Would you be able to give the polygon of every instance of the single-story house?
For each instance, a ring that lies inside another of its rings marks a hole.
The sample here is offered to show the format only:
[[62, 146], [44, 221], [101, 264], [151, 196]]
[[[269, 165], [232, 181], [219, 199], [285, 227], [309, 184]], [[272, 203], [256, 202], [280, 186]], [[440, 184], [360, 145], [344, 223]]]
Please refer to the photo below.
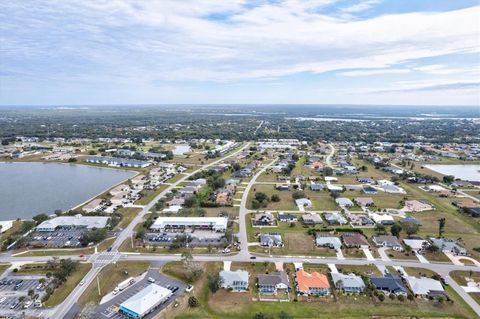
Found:
[[278, 219], [282, 222], [294, 222], [298, 220], [298, 217], [296, 215], [287, 213], [279, 213], [278, 215]]
[[307, 208], [311, 208], [312, 207], [312, 203], [309, 199], [305, 198], [299, 198], [301, 199], [296, 199], [296, 201], [295, 201], [297, 206], [301, 207], [302, 206]]
[[422, 250], [429, 245], [429, 242], [426, 240], [419, 238], [413, 238], [411, 239], [405, 239], [404, 238], [403, 243], [408, 246], [413, 250], [416, 251], [420, 251]]
[[358, 176], [357, 179], [358, 182], [361, 183], [372, 184], [376, 182], [371, 178], [370, 177], [366, 177]]
[[323, 223], [323, 221], [320, 215], [316, 213], [310, 213], [302, 215], [302, 220], [305, 225], [314, 225]]
[[372, 198], [370, 197], [358, 197], [354, 199], [354, 200], [356, 204], [362, 207], [369, 207], [374, 205], [374, 202]]
[[347, 221], [345, 217], [343, 217], [340, 213], [334, 212], [336, 213], [328, 213], [324, 215], [324, 217], [328, 224], [333, 225], [342, 225], [347, 224]]
[[414, 224], [420, 226], [422, 225], [421, 222], [416, 219], [417, 218], [411, 217], [400, 218], [400, 223], [405, 224]]
[[415, 296], [430, 297], [434, 297], [440, 295], [444, 295], [444, 289], [440, 281], [431, 278], [425, 277], [420, 277], [420, 278], [409, 276], [404, 277], [410, 288]]
[[328, 247], [337, 250], [341, 248], [341, 242], [340, 238], [326, 234], [317, 234], [316, 237], [315, 241], [317, 246], [322, 247]]
[[312, 183], [310, 186], [310, 189], [313, 191], [322, 191], [324, 188], [325, 187], [321, 184], [316, 184]]
[[275, 272], [268, 274], [263, 274], [258, 276], [258, 287], [259, 291], [263, 294], [276, 294], [278, 289], [282, 289], [289, 290], [289, 283], [288, 274], [284, 271], [278, 271], [280, 272]]
[[381, 247], [386, 247], [399, 251], [403, 249], [397, 237], [390, 235], [377, 235], [379, 236], [374, 236], [373, 239], [372, 239], [376, 246]]
[[249, 272], [241, 270], [233, 271], [228, 271], [224, 270], [219, 273], [222, 282], [221, 287], [227, 289], [232, 289], [232, 291], [241, 292], [248, 290]]
[[377, 194], [378, 192], [375, 188], [369, 185], [367, 185], [363, 187], [363, 192], [366, 194]]
[[368, 248], [369, 244], [366, 238], [362, 235], [358, 233], [352, 233], [350, 234], [345, 234], [341, 236], [343, 242], [345, 246], [351, 248], [351, 247], [364, 248]]
[[456, 255], [466, 255], [467, 253], [466, 249], [453, 240], [449, 239], [439, 238], [430, 238], [433, 244], [434, 245], [444, 252], [449, 252]]
[[328, 184], [327, 185], [327, 189], [331, 192], [343, 192], [343, 187], [338, 185]]
[[255, 214], [254, 223], [253, 221], [254, 226], [273, 226], [275, 223], [275, 219], [272, 213], [259, 213], [259, 214]]
[[271, 234], [265, 233], [267, 234], [261, 234], [260, 237], [260, 245], [265, 247], [282, 247], [283, 245], [283, 243], [282, 238], [280, 234]]
[[330, 286], [329, 281], [326, 275], [316, 272], [308, 273], [302, 269], [297, 271], [295, 275], [297, 286], [297, 290], [299, 294], [304, 295], [316, 295], [325, 296], [330, 295]]
[[408, 291], [403, 282], [401, 277], [397, 276], [388, 273], [383, 276], [376, 276], [370, 277], [370, 282], [374, 285], [376, 289], [388, 294], [392, 293], [396, 295], [407, 295]]
[[394, 218], [390, 215], [386, 214], [370, 213], [369, 212], [369, 217], [377, 224], [387, 225], [391, 225], [394, 224]]
[[365, 289], [365, 284], [361, 277], [356, 275], [352, 273], [348, 274], [344, 274], [336, 272], [332, 272], [331, 274], [333, 282], [336, 288], [343, 291], [345, 293], [353, 294], [354, 293], [360, 293]]
[[354, 206], [354, 203], [349, 199], [344, 197], [340, 197], [336, 199], [335, 200], [335, 201], [339, 206], [350, 207]]
[[275, 187], [276, 190], [283, 191], [288, 191], [290, 187], [288, 184], [276, 184]]

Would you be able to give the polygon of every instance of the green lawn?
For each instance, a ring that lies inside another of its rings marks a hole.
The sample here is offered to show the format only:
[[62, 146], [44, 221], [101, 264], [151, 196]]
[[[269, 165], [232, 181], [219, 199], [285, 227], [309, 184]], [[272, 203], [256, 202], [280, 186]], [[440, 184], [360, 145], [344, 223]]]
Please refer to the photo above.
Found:
[[116, 227], [117, 228], [121, 228], [123, 229], [127, 227], [135, 217], [141, 210], [141, 208], [131, 207], [123, 207], [118, 210], [118, 212], [122, 215], [122, 219], [121, 220]]
[[4, 264], [3, 262], [1, 265], [0, 263], [0, 275], [4, 273], [3, 272], [11, 266], [11, 264], [7, 263]]
[[[159, 185], [157, 189], [153, 190], [144, 190], [142, 191], [143, 197], [136, 201], [135, 204], [138, 205], [146, 205], [149, 203], [157, 196], [169, 186], [167, 185]], [[181, 178], [183, 175], [178, 174], [180, 175], [176, 175]]]
[[262, 192], [266, 194], [270, 199], [273, 194], [277, 194], [280, 198], [280, 202], [274, 202], [270, 201], [267, 207], [258, 209], [261, 210], [299, 210], [295, 203], [292, 197], [292, 191], [279, 191], [274, 188], [275, 185], [256, 184], [251, 188], [251, 192], [248, 195], [247, 208], [253, 209], [252, 205], [252, 201], [256, 192]]

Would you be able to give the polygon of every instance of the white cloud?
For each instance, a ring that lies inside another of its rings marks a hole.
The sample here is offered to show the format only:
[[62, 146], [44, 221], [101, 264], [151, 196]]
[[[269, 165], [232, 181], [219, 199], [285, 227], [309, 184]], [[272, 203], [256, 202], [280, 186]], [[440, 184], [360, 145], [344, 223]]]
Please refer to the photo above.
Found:
[[376, 5], [382, 2], [382, 0], [363, 0], [365, 1], [360, 1], [360, 2], [354, 5], [347, 7], [341, 9], [341, 11], [348, 13], [356, 13], [367, 10]]
[[412, 71], [408, 69], [376, 69], [378, 70], [372, 69], [374, 70], [360, 70], [343, 72], [337, 73], [338, 75], [352, 77], [356, 77], [367, 76], [376, 75], [395, 74], [404, 74], [409, 73]]

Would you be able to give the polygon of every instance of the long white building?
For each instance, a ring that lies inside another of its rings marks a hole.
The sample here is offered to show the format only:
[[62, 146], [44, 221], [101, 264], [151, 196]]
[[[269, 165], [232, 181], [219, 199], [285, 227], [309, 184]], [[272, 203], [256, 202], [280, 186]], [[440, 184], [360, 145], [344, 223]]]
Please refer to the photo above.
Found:
[[151, 228], [153, 230], [163, 231], [167, 228], [188, 228], [205, 229], [212, 230], [220, 232], [226, 231], [228, 222], [228, 217], [158, 217], [152, 225]]
[[150, 284], [140, 291], [126, 300], [121, 304], [118, 311], [132, 318], [142, 318], [154, 310], [155, 308], [172, 295], [172, 292], [168, 289], [160, 286], [156, 284]]
[[72, 227], [92, 229], [93, 228], [104, 228], [108, 225], [109, 217], [101, 216], [84, 216], [79, 214], [74, 216], [64, 216], [56, 217], [52, 219], [44, 221], [39, 225], [36, 228], [37, 231], [54, 231], [58, 227]]

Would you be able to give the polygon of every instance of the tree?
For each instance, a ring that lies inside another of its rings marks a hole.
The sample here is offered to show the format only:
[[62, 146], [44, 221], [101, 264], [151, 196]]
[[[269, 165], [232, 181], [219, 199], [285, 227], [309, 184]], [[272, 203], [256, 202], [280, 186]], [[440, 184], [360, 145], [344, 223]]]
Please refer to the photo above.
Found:
[[223, 281], [219, 274], [217, 272], [216, 274], [210, 275], [207, 278], [207, 283], [209, 290], [213, 293], [215, 293], [220, 289], [223, 282]]
[[188, 304], [190, 308], [191, 307], [194, 308], [199, 306], [199, 302], [197, 298], [194, 296], [190, 296], [188, 300]]
[[328, 167], [324, 167], [323, 171], [323, 175], [325, 176], [329, 176], [333, 175], [333, 170], [332, 168], [327, 166]]
[[297, 190], [292, 193], [292, 197], [294, 200], [302, 198], [305, 198], [305, 193], [303, 191]]
[[195, 207], [198, 206], [198, 200], [196, 196], [189, 196], [191, 197], [187, 197], [184, 202], [184, 207], [189, 208]]
[[293, 319], [293, 316], [292, 316], [287, 313], [283, 311], [282, 310], [279, 314], [278, 318], [281, 319]]
[[271, 201], [274, 202], [280, 202], [281, 199], [280, 199], [279, 195], [275, 194], [274, 193], [271, 197]]
[[377, 223], [374, 228], [375, 232], [378, 234], [384, 234], [386, 231], [385, 225], [378, 223]]
[[261, 312], [256, 313], [252, 318], [255, 319], [271, 319], [271, 317]]
[[265, 193], [261, 192], [257, 192], [256, 194], [255, 192], [255, 200], [260, 201], [258, 202], [262, 202], [268, 199], [268, 197]]
[[182, 263], [186, 266], [193, 261], [193, 257], [191, 253], [192, 252], [186, 251], [184, 252], [182, 252], [181, 257]]
[[72, 157], [68, 159], [68, 162], [71, 163], [77, 162], [77, 158], [73, 157]]
[[399, 237], [399, 235], [402, 230], [402, 226], [398, 223], [394, 223], [390, 228], [391, 234], [394, 236]]
[[408, 236], [410, 236], [417, 233], [419, 229], [419, 225], [414, 223], [403, 223], [402, 225], [403, 229]]
[[39, 214], [37, 215], [32, 218], [37, 224], [37, 225], [43, 222], [44, 221], [48, 220], [49, 218], [47, 214]]
[[446, 175], [448, 176], [443, 176], [443, 179], [442, 179], [444, 183], [448, 184], [452, 183], [455, 179], [456, 178], [452, 175]]
[[443, 237], [441, 236], [443, 235], [446, 222], [446, 219], [444, 218], [440, 218], [439, 220], [438, 218], [439, 226], [439, 237]]

